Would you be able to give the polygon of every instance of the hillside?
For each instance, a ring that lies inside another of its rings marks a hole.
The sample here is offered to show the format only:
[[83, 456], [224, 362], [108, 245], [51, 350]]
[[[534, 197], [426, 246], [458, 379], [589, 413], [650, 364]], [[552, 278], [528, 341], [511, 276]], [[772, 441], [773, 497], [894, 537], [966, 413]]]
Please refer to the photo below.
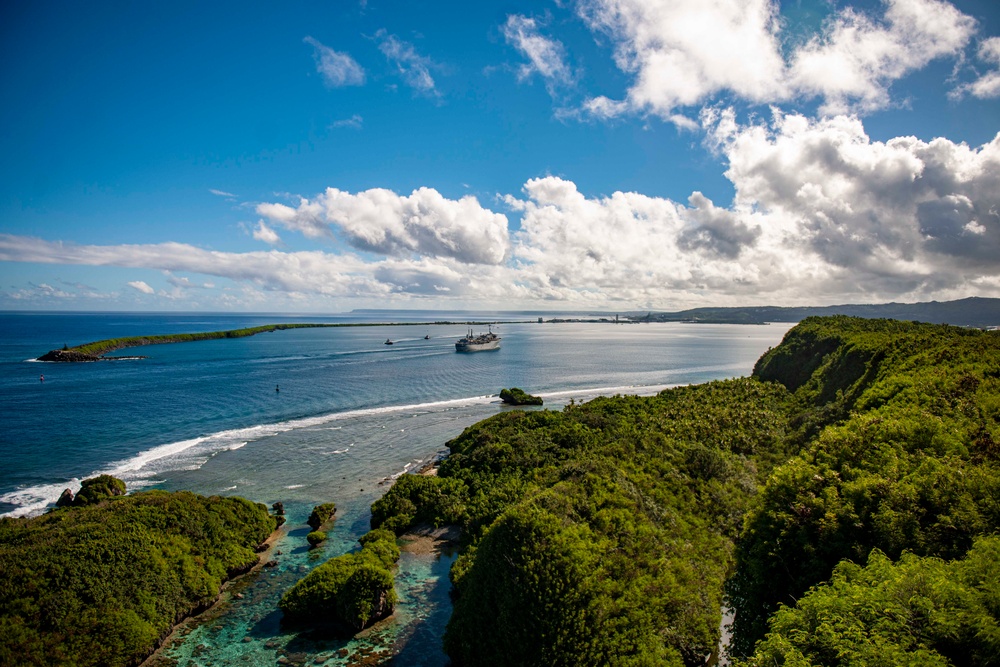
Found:
[[[702, 665], [717, 644], [723, 600], [737, 612], [733, 650], [753, 664], [864, 664], [872, 648], [917, 664], [972, 664], [999, 649], [1000, 542], [995, 541], [1000, 519], [1000, 333], [894, 321], [837, 317], [807, 319], [758, 362], [753, 377], [666, 390], [657, 396], [605, 398], [553, 411], [508, 411], [470, 427], [454, 441], [437, 477], [404, 476], [373, 508], [372, 525], [401, 533], [419, 523], [456, 523], [464, 527], [465, 547], [452, 570], [456, 602], [444, 644], [455, 665]], [[882, 603], [915, 576], [927, 594], [895, 606]], [[856, 598], [866, 610], [860, 630], [849, 611]], [[955, 580], [947, 591], [938, 584]]]
[[882, 318], [983, 328], [1000, 326], [1000, 299], [971, 297], [966, 299], [944, 302], [869, 304], [852, 304], [818, 307], [786, 307], [768, 306], [758, 307], [698, 308], [673, 312], [630, 313], [629, 318], [640, 321], [672, 321], [716, 323], [760, 324], [772, 322], [798, 322], [810, 317], [842, 315], [872, 319]]

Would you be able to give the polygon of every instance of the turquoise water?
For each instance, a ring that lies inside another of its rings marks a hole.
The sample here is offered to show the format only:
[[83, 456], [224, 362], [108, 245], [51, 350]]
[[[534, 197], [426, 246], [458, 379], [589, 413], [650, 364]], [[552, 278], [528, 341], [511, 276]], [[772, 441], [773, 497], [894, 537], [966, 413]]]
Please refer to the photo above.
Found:
[[[403, 555], [397, 577], [400, 604], [393, 617], [349, 643], [282, 632], [275, 604], [283, 591], [323, 559], [348, 551], [368, 528], [369, 507], [399, 475], [416, 470], [445, 451], [445, 442], [469, 425], [503, 409], [496, 395], [502, 387], [517, 386], [546, 398], [547, 408], [604, 394], [651, 394], [667, 386], [748, 374], [759, 355], [778, 342], [790, 325], [753, 326], [673, 324], [537, 323], [535, 314], [503, 314], [502, 318], [532, 320], [524, 324], [500, 324], [501, 350], [457, 355], [453, 343], [468, 331], [466, 325], [416, 325], [279, 331], [248, 338], [153, 346], [135, 350], [149, 358], [85, 364], [49, 364], [29, 361], [49, 349], [127, 335], [223, 330], [283, 321], [459, 320], [469, 316], [451, 313], [354, 315], [337, 318], [210, 315], [1, 313], [0, 324], [0, 512], [17, 515], [41, 512], [66, 488], [77, 489], [81, 479], [106, 471], [123, 478], [131, 489], [155, 487], [242, 496], [264, 503], [284, 502], [289, 521], [277, 547], [277, 566], [240, 585], [242, 599], [231, 598], [166, 654], [182, 665], [274, 665], [278, 659], [301, 664], [346, 664], [362, 651], [387, 651], [395, 665], [444, 665], [439, 641], [450, 610], [447, 594], [450, 557]], [[307, 549], [305, 519], [315, 503], [335, 501], [339, 509], [329, 541], [317, 551]], [[501, 314], [478, 314], [477, 319], [501, 319]]]

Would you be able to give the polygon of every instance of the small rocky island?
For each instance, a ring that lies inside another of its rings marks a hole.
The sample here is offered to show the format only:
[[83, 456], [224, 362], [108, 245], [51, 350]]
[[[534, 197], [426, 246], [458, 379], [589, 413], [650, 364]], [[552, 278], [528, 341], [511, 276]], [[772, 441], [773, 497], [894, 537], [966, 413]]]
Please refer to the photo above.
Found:
[[543, 405], [543, 400], [541, 397], [529, 394], [517, 387], [513, 387], [509, 389], [503, 388], [499, 395], [503, 403], [516, 406], [527, 405]]
[[392, 614], [397, 600], [394, 585], [393, 569], [400, 556], [394, 532], [375, 528], [360, 538], [361, 550], [333, 558], [314, 569], [284, 594], [279, 603], [285, 626], [295, 628], [319, 628], [349, 636]]

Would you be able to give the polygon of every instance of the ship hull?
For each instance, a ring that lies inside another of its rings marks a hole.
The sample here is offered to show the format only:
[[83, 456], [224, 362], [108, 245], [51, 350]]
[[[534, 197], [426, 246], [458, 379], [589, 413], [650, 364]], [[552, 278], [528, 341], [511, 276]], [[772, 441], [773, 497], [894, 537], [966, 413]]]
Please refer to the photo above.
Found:
[[497, 340], [481, 343], [470, 343], [456, 342], [456, 351], [461, 352], [472, 352], [494, 350], [499, 349], [501, 341]]
[[487, 343], [455, 343], [455, 350], [458, 352], [484, 352], [487, 350], [500, 350], [500, 341], [496, 340], [492, 340]]

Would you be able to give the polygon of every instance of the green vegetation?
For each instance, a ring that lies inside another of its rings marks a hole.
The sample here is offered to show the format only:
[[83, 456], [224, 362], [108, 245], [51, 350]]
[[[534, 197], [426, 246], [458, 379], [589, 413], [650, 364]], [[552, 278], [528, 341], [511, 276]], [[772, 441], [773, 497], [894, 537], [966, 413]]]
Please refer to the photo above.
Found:
[[372, 524], [399, 534], [418, 524], [458, 523], [464, 530], [464, 548], [451, 571], [456, 600], [444, 647], [456, 664], [527, 665], [700, 665], [716, 646], [723, 596], [736, 613], [733, 649], [753, 664], [980, 664], [1000, 647], [997, 547], [1000, 507], [1000, 334], [935, 325], [835, 317], [805, 320], [758, 362], [753, 377], [668, 390], [657, 396], [603, 398], [557, 411], [505, 412], [469, 428], [449, 444], [451, 452], [435, 476], [404, 476], [373, 506]]
[[[160, 344], [187, 342], [216, 339], [247, 337], [262, 333], [288, 329], [342, 326], [338, 324], [298, 323], [266, 325], [226, 331], [125, 337], [98, 341], [50, 352], [39, 359], [57, 361], [64, 357], [74, 361], [89, 358], [98, 359], [103, 355], [120, 349]], [[51, 355], [51, 359], [45, 358]]]
[[507, 404], [516, 406], [523, 405], [543, 405], [543, 399], [537, 396], [531, 395], [516, 387], [502, 389], [499, 395], [502, 401]]
[[771, 476], [749, 510], [737, 553], [737, 568], [728, 590], [736, 615], [734, 649], [746, 656], [767, 631], [767, 620], [780, 604], [792, 605], [813, 586], [827, 580], [841, 560], [865, 563], [875, 548], [894, 561], [905, 553], [949, 559], [963, 558], [978, 536], [995, 534], [1000, 526], [1000, 365], [1000, 334], [944, 326], [842, 318], [807, 320], [788, 333], [783, 344], [760, 359], [754, 372], [757, 377], [782, 383], [791, 391], [789, 440], [800, 452]]
[[316, 530], [311, 532], [307, 534], [306, 538], [308, 542], [311, 546], [317, 546], [323, 542], [327, 539], [327, 533], [323, 531]]
[[[472, 426], [449, 444], [451, 452], [436, 476], [404, 475], [373, 507], [372, 525], [401, 533], [420, 523], [462, 525], [468, 543], [451, 572], [458, 596], [445, 640], [447, 651], [458, 664], [538, 665], [700, 664], [717, 643], [723, 581], [732, 561], [732, 543], [757, 482], [758, 466], [780, 457], [785, 389], [744, 379], [673, 390], [656, 397], [599, 399], [561, 411], [508, 411]], [[750, 458], [762, 452], [759, 465]]]
[[80, 491], [76, 495], [73, 501], [74, 506], [80, 506], [98, 503], [116, 496], [125, 496], [126, 486], [123, 481], [110, 475], [102, 475], [82, 482]]
[[373, 528], [382, 528], [398, 535], [421, 523], [432, 524], [436, 526], [461, 522], [465, 516], [465, 502], [467, 495], [465, 485], [461, 480], [419, 475], [404, 475], [398, 479], [387, 493], [372, 505], [372, 515], [371, 524]]
[[283, 595], [279, 605], [286, 622], [293, 625], [321, 626], [344, 628], [353, 633], [392, 613], [396, 602], [392, 570], [400, 555], [394, 534], [385, 530], [372, 530], [360, 539], [362, 550], [334, 558], [318, 566]]
[[905, 553], [895, 565], [879, 550], [871, 551], [866, 568], [845, 560], [836, 566], [830, 581], [813, 589], [793, 607], [782, 607], [772, 619], [767, 639], [759, 644], [748, 665], [900, 665], [907, 664], [933, 666], [995, 664], [1000, 646], [1000, 537], [981, 538], [963, 559], [951, 561]]
[[255, 550], [276, 527], [265, 506], [239, 498], [203, 497], [187, 492], [148, 491], [120, 497], [113, 492], [124, 485], [119, 480], [100, 478], [86, 482], [77, 497], [87, 497], [86, 504], [58, 509], [37, 518], [0, 518], [0, 665], [59, 665], [123, 667], [140, 663], [178, 620], [213, 603], [224, 581], [253, 567], [260, 559]]
[[315, 506], [307, 519], [307, 523], [314, 531], [319, 529], [334, 517], [336, 511], [336, 507], [335, 503], [331, 502]]

